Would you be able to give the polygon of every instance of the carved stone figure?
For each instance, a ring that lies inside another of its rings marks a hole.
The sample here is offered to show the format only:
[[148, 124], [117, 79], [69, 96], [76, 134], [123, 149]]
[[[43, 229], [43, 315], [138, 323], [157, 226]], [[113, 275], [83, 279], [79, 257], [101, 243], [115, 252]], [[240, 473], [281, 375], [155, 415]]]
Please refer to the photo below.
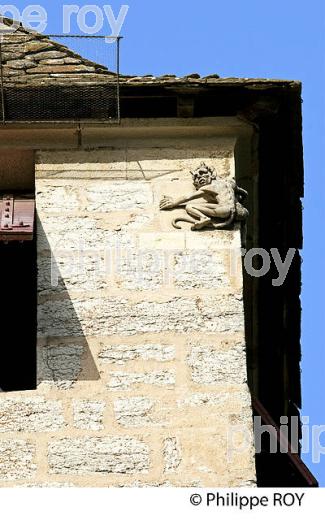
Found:
[[165, 196], [161, 199], [160, 206], [160, 210], [170, 210], [186, 204], [185, 209], [189, 217], [185, 218], [177, 218], [172, 221], [172, 225], [177, 229], [181, 229], [177, 222], [188, 222], [192, 224], [191, 230], [199, 230], [207, 227], [211, 227], [215, 229], [224, 229], [230, 227], [234, 222], [247, 220], [248, 210], [240, 203], [247, 197], [248, 193], [237, 185], [234, 179], [224, 179], [217, 176], [215, 169], [208, 166], [204, 163], [201, 163], [200, 167], [191, 173], [193, 178], [193, 183], [196, 191], [176, 199]]

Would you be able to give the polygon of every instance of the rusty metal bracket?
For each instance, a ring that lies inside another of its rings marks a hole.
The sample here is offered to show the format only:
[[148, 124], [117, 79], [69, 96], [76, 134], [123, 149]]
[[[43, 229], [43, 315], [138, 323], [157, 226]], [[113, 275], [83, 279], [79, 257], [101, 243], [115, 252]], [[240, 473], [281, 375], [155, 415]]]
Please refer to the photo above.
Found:
[[13, 241], [28, 241], [33, 239], [35, 206], [35, 200], [32, 198], [24, 198], [19, 196], [9, 195], [4, 195], [0, 203], [0, 241], [4, 242]]

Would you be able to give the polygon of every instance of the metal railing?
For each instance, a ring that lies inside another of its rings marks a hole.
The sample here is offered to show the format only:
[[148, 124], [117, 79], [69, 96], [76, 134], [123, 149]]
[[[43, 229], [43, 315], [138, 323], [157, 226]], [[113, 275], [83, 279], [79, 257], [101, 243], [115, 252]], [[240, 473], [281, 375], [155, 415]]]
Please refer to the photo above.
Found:
[[120, 42], [122, 37], [73, 35], [36, 35], [18, 31], [3, 38], [0, 42], [0, 113], [3, 124], [14, 123], [41, 123], [120, 122], [119, 86], [120, 66]]

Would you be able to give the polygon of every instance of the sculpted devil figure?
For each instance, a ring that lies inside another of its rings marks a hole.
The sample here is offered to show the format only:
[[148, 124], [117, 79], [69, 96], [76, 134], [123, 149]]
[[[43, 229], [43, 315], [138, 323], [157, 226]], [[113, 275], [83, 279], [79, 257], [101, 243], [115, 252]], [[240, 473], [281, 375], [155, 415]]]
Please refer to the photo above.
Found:
[[192, 224], [191, 230], [199, 230], [205, 228], [223, 229], [228, 228], [234, 223], [238, 221], [245, 221], [248, 216], [248, 210], [240, 203], [247, 197], [248, 193], [243, 189], [237, 186], [235, 180], [218, 177], [214, 168], [209, 167], [204, 163], [202, 163], [195, 171], [191, 172], [193, 179], [193, 183], [196, 191], [184, 196], [175, 199], [165, 196], [161, 199], [160, 206], [160, 210], [170, 210], [185, 205], [185, 209], [188, 215], [187, 219], [180, 217], [173, 220], [172, 224], [175, 228], [180, 229], [179, 222], [187, 222]]

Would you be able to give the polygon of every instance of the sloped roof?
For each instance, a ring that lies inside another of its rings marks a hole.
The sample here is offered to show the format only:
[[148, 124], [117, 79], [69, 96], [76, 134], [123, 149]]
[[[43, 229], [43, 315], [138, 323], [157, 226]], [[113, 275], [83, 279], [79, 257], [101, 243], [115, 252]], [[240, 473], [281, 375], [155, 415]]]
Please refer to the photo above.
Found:
[[[4, 36], [1, 46], [2, 50], [2, 59], [3, 77], [5, 86], [34, 86], [72, 83], [77, 84], [111, 83], [116, 81], [116, 74], [108, 69], [103, 65], [85, 58], [63, 45], [38, 32], [20, 26], [15, 33]], [[196, 73], [180, 77], [170, 73], [160, 76], [146, 75], [142, 76], [120, 75], [120, 84], [132, 86], [181, 86], [246, 85], [253, 89], [264, 88], [268, 86], [296, 86], [299, 82], [277, 79], [245, 78], [220, 78], [218, 74], [213, 74], [203, 77]], [[12, 20], [4, 19], [6, 25], [12, 25]]]
[[[52, 40], [46, 36], [29, 29], [20, 26], [15, 33], [4, 35], [2, 39], [1, 47], [3, 80], [5, 86], [19, 85], [24, 86], [56, 84], [63, 82], [64, 84], [68, 83], [106, 82], [111, 80], [117, 76], [104, 66], [84, 58], [64, 45]], [[3, 21], [9, 26], [9, 20]]]

